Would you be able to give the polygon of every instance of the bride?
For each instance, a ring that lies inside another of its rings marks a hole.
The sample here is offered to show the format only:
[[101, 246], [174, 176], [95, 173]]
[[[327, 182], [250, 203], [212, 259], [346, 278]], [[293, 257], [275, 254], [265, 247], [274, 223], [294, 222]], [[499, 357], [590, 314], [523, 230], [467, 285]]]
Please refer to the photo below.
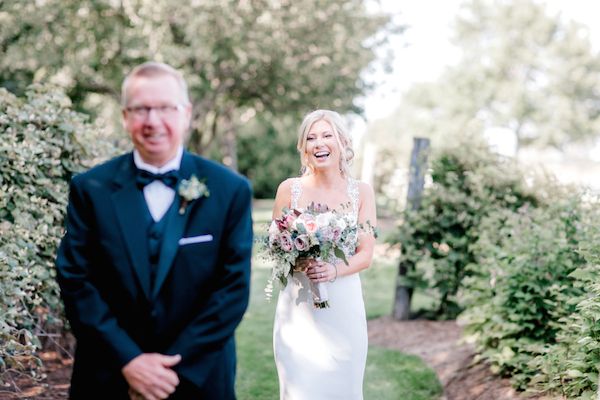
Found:
[[[358, 400], [363, 398], [362, 387], [368, 346], [367, 327], [359, 271], [368, 268], [371, 263], [375, 241], [372, 235], [363, 232], [354, 244], [344, 250], [349, 265], [337, 258], [321, 261], [309, 259], [300, 262], [302, 269], [306, 268], [304, 273], [295, 273], [279, 294], [274, 323], [274, 352], [280, 387], [280, 400]], [[352, 214], [358, 223], [374, 225], [376, 221], [375, 198], [371, 187], [352, 178], [349, 173], [349, 164], [354, 154], [348, 133], [339, 114], [328, 110], [316, 110], [305, 117], [300, 127], [297, 147], [300, 154], [303, 173], [300, 177], [287, 179], [278, 186], [273, 212], [273, 219], [281, 217], [283, 208], [305, 209], [311, 203], [326, 205], [331, 209]], [[330, 308], [314, 308], [309, 281], [315, 284], [326, 281]]]

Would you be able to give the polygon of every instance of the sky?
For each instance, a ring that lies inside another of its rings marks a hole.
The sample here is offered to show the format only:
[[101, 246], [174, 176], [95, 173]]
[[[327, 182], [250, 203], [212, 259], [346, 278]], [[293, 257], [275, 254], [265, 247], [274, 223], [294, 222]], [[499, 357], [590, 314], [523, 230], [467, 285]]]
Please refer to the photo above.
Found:
[[[395, 57], [392, 74], [376, 78], [382, 83], [373, 92], [358, 102], [365, 107], [365, 115], [368, 121], [379, 119], [388, 115], [397, 107], [401, 93], [415, 82], [435, 80], [446, 66], [451, 65], [459, 55], [450, 42], [452, 23], [463, 0], [374, 0], [384, 11], [399, 14], [399, 20], [409, 28], [399, 37], [391, 39]], [[600, 0], [547, 0], [543, 1], [552, 13], [559, 12], [566, 18], [572, 19], [585, 25], [589, 28], [595, 50], [600, 50], [600, 25], [597, 17], [600, 13]], [[364, 129], [364, 124], [357, 122], [356, 130]]]

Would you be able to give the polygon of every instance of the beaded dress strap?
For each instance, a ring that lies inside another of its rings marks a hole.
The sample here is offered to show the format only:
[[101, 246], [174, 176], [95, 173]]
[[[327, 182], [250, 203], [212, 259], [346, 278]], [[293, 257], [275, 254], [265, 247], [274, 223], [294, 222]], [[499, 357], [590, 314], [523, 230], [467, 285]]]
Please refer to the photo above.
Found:
[[294, 209], [298, 208], [298, 201], [302, 192], [301, 181], [300, 183], [300, 178], [295, 178], [292, 180], [291, 193], [291, 203], [290, 205], [292, 209]]
[[359, 207], [359, 201], [360, 195], [359, 190], [358, 181], [352, 178], [349, 178], [348, 187], [348, 195], [351, 201], [353, 212], [357, 215], [358, 215]]

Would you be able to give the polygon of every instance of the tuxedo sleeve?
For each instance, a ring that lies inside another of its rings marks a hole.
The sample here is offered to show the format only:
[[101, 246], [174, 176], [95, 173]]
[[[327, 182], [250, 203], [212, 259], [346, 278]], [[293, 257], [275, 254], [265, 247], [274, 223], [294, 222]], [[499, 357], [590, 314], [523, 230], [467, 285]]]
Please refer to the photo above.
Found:
[[115, 317], [90, 278], [93, 255], [92, 247], [94, 240], [98, 240], [93, 233], [95, 225], [91, 211], [92, 204], [82, 187], [84, 182], [76, 177], [71, 182], [66, 222], [66, 232], [59, 247], [56, 263], [57, 277], [65, 307], [67, 317], [76, 336], [81, 335], [94, 338], [103, 342], [112, 350], [121, 367], [143, 352], [139, 347], [119, 325]]
[[186, 359], [193, 360], [205, 354], [218, 349], [228, 340], [232, 337], [248, 305], [250, 281], [250, 266], [252, 251], [252, 223], [251, 208], [252, 192], [248, 182], [244, 179], [239, 185], [230, 204], [225, 223], [223, 242], [221, 248], [224, 260], [216, 288], [210, 296], [205, 306], [201, 309], [193, 320], [184, 328], [168, 350], [166, 354], [182, 354], [184, 364]]

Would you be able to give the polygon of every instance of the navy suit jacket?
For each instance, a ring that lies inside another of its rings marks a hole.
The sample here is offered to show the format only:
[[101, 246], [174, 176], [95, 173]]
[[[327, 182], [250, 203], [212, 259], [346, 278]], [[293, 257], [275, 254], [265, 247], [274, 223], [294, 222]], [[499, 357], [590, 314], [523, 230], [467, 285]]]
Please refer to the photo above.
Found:
[[[182, 360], [173, 370], [205, 391], [207, 398], [229, 398], [234, 396], [235, 362], [234, 331], [248, 306], [252, 240], [251, 189], [247, 180], [218, 164], [184, 151], [180, 169], [180, 175], [188, 180], [193, 173], [208, 186], [211, 195], [193, 200], [187, 206], [182, 216], [177, 212], [168, 220], [154, 284], [151, 288], [147, 233], [147, 212], [143, 192], [135, 184], [136, 167], [131, 153], [120, 156], [73, 178], [70, 189], [66, 233], [59, 248], [56, 264], [57, 276], [66, 312], [77, 341], [77, 347], [71, 385], [71, 398], [127, 398], [127, 385], [120, 369], [135, 357], [143, 353], [181, 354]], [[180, 241], [180, 239], [202, 236], [202, 241]], [[176, 194], [174, 202], [178, 209], [182, 199]]]

